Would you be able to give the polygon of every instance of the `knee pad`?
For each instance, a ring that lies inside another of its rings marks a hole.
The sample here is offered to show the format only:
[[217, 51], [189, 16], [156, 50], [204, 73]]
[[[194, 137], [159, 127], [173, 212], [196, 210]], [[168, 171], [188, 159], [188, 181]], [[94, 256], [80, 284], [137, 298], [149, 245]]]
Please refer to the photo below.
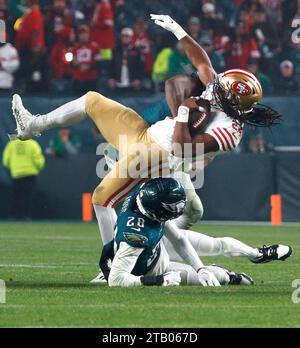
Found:
[[229, 257], [233, 255], [235, 253], [236, 249], [236, 240], [230, 237], [225, 237], [221, 238], [216, 238], [220, 241], [222, 250], [222, 254], [225, 256]]

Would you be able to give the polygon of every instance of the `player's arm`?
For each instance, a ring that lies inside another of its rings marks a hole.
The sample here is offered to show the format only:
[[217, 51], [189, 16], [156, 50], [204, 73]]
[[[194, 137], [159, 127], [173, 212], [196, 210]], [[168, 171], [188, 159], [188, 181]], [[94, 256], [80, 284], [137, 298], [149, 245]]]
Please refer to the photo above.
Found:
[[141, 253], [143, 252], [144, 248], [135, 248], [124, 242], [121, 242], [118, 250], [114, 258], [108, 278], [108, 286], [115, 286], [127, 287], [136, 286], [149, 286], [153, 285], [160, 286], [168, 286], [179, 285], [181, 281], [180, 274], [177, 272], [169, 272], [163, 275], [153, 276], [136, 276], [131, 273]]
[[[173, 135], [173, 154], [181, 158], [183, 153], [186, 157], [190, 157], [198, 155], [197, 150], [197, 144], [204, 144], [204, 153], [215, 152], [219, 150], [219, 146], [217, 142], [214, 137], [206, 133], [198, 134], [191, 136], [188, 125], [190, 111], [194, 111], [199, 109], [196, 98], [189, 98], [182, 103], [178, 110], [177, 119]], [[189, 150], [184, 148], [184, 144], [192, 144], [191, 153], [187, 152]]]
[[151, 14], [151, 19], [153, 19], [156, 24], [173, 33], [182, 44], [186, 54], [192, 63], [199, 72], [201, 81], [206, 85], [214, 80], [217, 74], [216, 73], [207, 54], [203, 48], [191, 37], [187, 34], [181, 26], [170, 17], [165, 15], [157, 15]]
[[124, 242], [121, 242], [118, 250], [114, 257], [108, 279], [108, 286], [120, 286], [124, 287], [137, 286], [142, 286], [141, 277], [135, 276], [131, 274], [132, 271], [140, 255], [144, 249], [142, 248], [135, 248]]
[[176, 225], [173, 221], [168, 221], [165, 225], [165, 235], [169, 241], [170, 241], [178, 255], [189, 265], [197, 272], [198, 276], [199, 283], [203, 286], [220, 286], [220, 284], [216, 277], [208, 270], [206, 268], [200, 259], [196, 251], [192, 245], [188, 238]]
[[176, 225], [173, 221], [168, 221], [165, 225], [164, 232], [166, 237], [171, 243], [176, 251], [186, 263], [193, 267], [197, 273], [204, 265], [189, 240], [185, 235]]
[[199, 72], [199, 76], [204, 85], [206, 85], [214, 81], [217, 75], [211, 63], [210, 59], [204, 49], [192, 38], [187, 34], [185, 37], [180, 40], [184, 50], [189, 59], [194, 66]]
[[182, 102], [191, 96], [198, 96], [199, 84], [202, 83], [194, 77], [181, 74], [179, 74], [172, 77], [165, 82], [165, 93], [166, 99], [171, 111], [173, 116], [177, 115], [178, 109]]

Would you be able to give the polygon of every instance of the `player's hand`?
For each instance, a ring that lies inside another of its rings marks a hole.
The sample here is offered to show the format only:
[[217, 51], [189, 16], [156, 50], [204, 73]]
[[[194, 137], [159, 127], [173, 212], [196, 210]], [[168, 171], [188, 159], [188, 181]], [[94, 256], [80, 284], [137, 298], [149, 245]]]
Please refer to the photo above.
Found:
[[201, 268], [198, 272], [198, 278], [201, 285], [206, 287], [207, 286], [220, 286], [220, 284], [219, 282], [213, 273], [209, 271], [205, 268]]
[[200, 98], [198, 97], [191, 97], [187, 99], [182, 102], [181, 106], [184, 106], [189, 108], [191, 112], [192, 111], [199, 110], [199, 106], [198, 102]]
[[162, 285], [163, 286], [176, 286], [180, 285], [181, 281], [181, 279], [180, 272], [176, 272], [172, 271], [164, 274], [164, 281]]
[[167, 15], [162, 15], [150, 14], [150, 18], [153, 20], [156, 25], [160, 26], [165, 29], [171, 32], [176, 36], [178, 40], [180, 40], [187, 35], [187, 34], [181, 26], [169, 16]]

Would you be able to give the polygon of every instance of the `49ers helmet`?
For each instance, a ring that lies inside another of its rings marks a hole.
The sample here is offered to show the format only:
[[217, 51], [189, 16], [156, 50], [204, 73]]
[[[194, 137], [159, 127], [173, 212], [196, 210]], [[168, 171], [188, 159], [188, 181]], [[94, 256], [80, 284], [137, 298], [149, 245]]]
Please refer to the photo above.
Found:
[[270, 107], [259, 103], [262, 98], [262, 88], [256, 77], [250, 72], [239, 69], [227, 70], [222, 74], [218, 75], [213, 84], [213, 93], [215, 106], [224, 112], [228, 116], [240, 122], [256, 127], [269, 127], [281, 123], [282, 115]]
[[250, 72], [245, 70], [237, 69], [233, 69], [225, 72], [219, 76], [219, 82], [223, 89], [230, 95], [236, 96], [239, 110], [243, 113], [247, 113], [253, 111], [253, 106], [261, 100], [263, 94], [261, 85], [257, 78]]

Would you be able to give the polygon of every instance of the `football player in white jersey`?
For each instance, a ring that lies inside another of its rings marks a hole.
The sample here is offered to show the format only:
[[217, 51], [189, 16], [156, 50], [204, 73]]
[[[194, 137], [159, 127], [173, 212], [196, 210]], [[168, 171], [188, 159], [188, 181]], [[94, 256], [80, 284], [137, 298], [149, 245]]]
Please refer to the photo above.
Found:
[[[64, 105], [48, 114], [36, 116], [32, 115], [23, 105], [21, 97], [16, 94], [13, 98], [13, 113], [17, 126], [17, 138], [25, 140], [54, 127], [70, 126], [80, 122], [89, 117], [93, 120], [104, 137], [120, 151], [121, 146], [120, 135], [126, 135], [130, 144], [141, 143], [141, 151], [137, 154], [131, 155], [125, 154], [120, 162], [115, 164], [113, 169], [101, 182], [94, 192], [93, 197], [93, 203], [104, 245], [113, 239], [113, 231], [116, 218], [114, 207], [139, 185], [145, 181], [145, 177], [139, 174], [134, 177], [130, 176], [130, 169], [137, 164], [137, 158], [140, 163], [146, 162], [146, 173], [152, 174], [152, 158], [157, 160], [163, 158], [159, 165], [169, 167], [169, 158], [173, 156], [172, 165], [173, 170], [177, 161], [182, 162], [182, 150], [185, 144], [191, 145], [192, 151], [187, 157], [195, 156], [199, 144], [203, 144], [207, 162], [211, 161], [218, 152], [231, 150], [238, 144], [242, 136], [242, 130], [245, 123], [261, 126], [270, 126], [276, 122], [280, 115], [273, 110], [257, 104], [263, 95], [259, 82], [252, 74], [239, 70], [233, 70], [217, 76], [206, 53], [177, 23], [167, 16], [152, 16], [156, 23], [171, 31], [181, 42], [192, 63], [199, 71], [201, 80], [206, 87], [205, 91], [202, 95], [202, 101], [209, 102], [211, 111], [211, 121], [202, 132], [192, 135], [189, 131], [188, 124], [190, 111], [198, 110], [200, 100], [191, 97], [180, 104], [176, 118], [164, 120], [150, 127], [135, 111], [111, 100], [98, 93], [90, 92], [78, 99]], [[187, 188], [187, 198], [194, 211], [194, 202], [198, 201], [196, 208], [197, 214], [202, 213], [199, 209], [199, 200], [193, 188]], [[176, 234], [176, 222], [168, 222], [169, 227]], [[125, 177], [122, 171], [122, 177], [117, 175], [125, 164]], [[161, 168], [154, 174], [162, 175]], [[151, 158], [149, 163], [149, 153]]]
[[[178, 109], [184, 112], [186, 108], [179, 108], [188, 97], [201, 95], [201, 99], [209, 100], [211, 115], [207, 126], [193, 139], [194, 143], [204, 143], [205, 151], [205, 165], [211, 163], [217, 154], [234, 150], [241, 141], [245, 124], [262, 127], [268, 127], [280, 120], [280, 115], [275, 111], [267, 107], [256, 104], [262, 99], [262, 88], [256, 77], [250, 72], [238, 69], [230, 70], [218, 75], [215, 72], [207, 54], [171, 17], [163, 15], [150, 15], [156, 24], [170, 31], [180, 40], [187, 55], [198, 71], [198, 78], [181, 75], [177, 75], [166, 82], [165, 92], [167, 101], [173, 116], [178, 115]], [[148, 134], [167, 151], [172, 152], [174, 139], [181, 144], [190, 143], [192, 138], [187, 130], [187, 121], [176, 125], [178, 118], [168, 117], [149, 127]], [[184, 214], [176, 220], [176, 225], [181, 229], [187, 229], [203, 217], [203, 205], [195, 190], [189, 174], [182, 173], [180, 177], [181, 182], [185, 188], [188, 200]], [[172, 167], [180, 167], [182, 160], [173, 156]], [[107, 163], [112, 161], [107, 155]], [[174, 135], [175, 124], [176, 130]]]
[[[239, 69], [233, 69], [217, 75], [206, 52], [185, 32], [181, 26], [168, 16], [151, 14], [151, 19], [158, 25], [174, 34], [181, 43], [188, 57], [197, 70], [200, 81], [184, 76], [176, 76], [166, 82], [166, 98], [173, 115], [177, 115], [178, 111], [186, 111], [181, 106], [185, 99], [200, 92], [202, 98], [209, 101], [211, 108], [210, 121], [193, 142], [204, 142], [205, 156], [205, 165], [209, 164], [217, 154], [235, 149], [241, 141], [245, 124], [261, 127], [269, 127], [281, 118], [276, 111], [257, 103], [262, 99], [262, 88], [256, 77], [250, 72]], [[170, 136], [174, 129], [175, 120], [170, 118], [165, 121], [158, 122], [148, 129], [151, 136], [162, 146], [169, 149], [173, 146], [171, 140], [182, 144], [191, 142], [190, 135], [186, 130], [187, 124], [183, 122], [176, 126], [175, 134]], [[198, 221], [203, 216], [203, 207], [200, 199], [195, 191], [189, 175], [183, 174], [181, 182], [187, 189], [188, 202], [185, 212], [176, 222], [178, 227], [182, 229], [190, 228], [192, 224]]]

